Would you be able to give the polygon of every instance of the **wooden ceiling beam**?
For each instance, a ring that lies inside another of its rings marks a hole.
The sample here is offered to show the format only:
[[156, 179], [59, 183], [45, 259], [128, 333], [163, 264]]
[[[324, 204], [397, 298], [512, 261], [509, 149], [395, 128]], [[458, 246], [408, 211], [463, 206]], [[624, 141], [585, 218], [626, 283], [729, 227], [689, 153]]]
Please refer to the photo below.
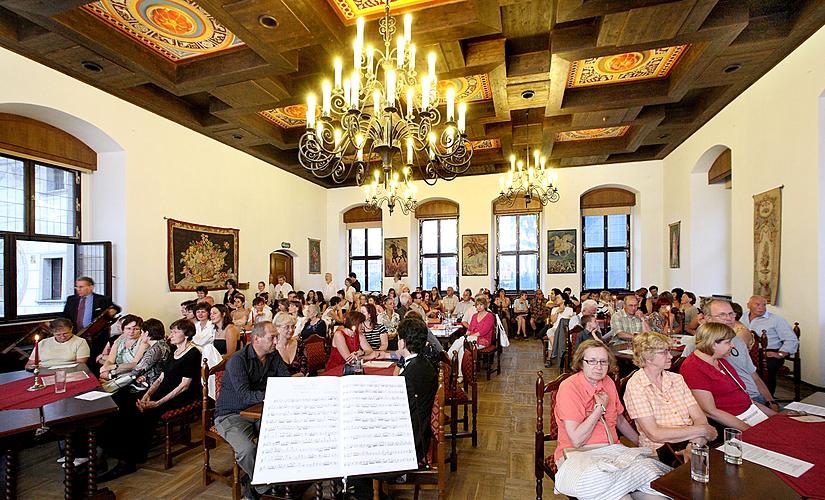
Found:
[[673, 2], [675, 0], [557, 0], [556, 9], [556, 23], [563, 23], [607, 15], [642, 7], [659, 5]]

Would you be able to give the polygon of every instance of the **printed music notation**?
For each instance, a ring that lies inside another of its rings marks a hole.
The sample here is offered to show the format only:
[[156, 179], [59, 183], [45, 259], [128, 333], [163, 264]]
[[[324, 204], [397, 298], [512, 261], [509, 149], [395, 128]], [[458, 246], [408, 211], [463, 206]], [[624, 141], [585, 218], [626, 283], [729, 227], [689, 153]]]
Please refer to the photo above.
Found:
[[267, 484], [417, 469], [417, 464], [404, 377], [354, 376], [352, 377], [270, 378], [267, 384], [253, 480], [253, 484]]

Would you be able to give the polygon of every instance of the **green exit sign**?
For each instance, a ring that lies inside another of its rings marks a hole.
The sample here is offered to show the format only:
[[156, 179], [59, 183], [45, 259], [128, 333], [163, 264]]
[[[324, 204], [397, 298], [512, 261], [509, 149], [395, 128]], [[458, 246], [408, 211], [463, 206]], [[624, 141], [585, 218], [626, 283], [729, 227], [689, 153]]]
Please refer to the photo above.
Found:
[[281, 248], [288, 249], [292, 246], [291, 245], [289, 242], [282, 242], [281, 244]]

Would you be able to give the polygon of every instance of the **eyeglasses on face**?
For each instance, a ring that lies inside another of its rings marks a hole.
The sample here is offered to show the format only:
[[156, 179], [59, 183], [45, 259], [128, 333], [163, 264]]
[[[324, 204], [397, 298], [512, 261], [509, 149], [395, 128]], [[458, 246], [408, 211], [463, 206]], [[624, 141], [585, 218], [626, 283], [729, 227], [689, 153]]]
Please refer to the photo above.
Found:
[[724, 313], [720, 313], [712, 315], [712, 317], [717, 318], [735, 318], [735, 312], [722, 312]]
[[609, 364], [609, 360], [586, 359], [585, 359], [581, 360], [591, 366], [606, 366]]

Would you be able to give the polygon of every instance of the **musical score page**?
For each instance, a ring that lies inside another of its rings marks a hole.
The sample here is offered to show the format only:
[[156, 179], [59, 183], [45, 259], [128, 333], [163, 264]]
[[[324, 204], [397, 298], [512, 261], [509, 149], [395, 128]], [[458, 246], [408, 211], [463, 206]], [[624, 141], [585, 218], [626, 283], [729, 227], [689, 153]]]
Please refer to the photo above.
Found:
[[339, 441], [339, 379], [335, 377], [273, 377], [268, 379], [252, 484], [267, 484], [326, 478], [341, 477]]
[[341, 404], [342, 408], [341, 441], [342, 459], [345, 475], [350, 476], [365, 474], [414, 470], [418, 468], [405, 382], [404, 377], [374, 376], [350, 376], [341, 378]]

